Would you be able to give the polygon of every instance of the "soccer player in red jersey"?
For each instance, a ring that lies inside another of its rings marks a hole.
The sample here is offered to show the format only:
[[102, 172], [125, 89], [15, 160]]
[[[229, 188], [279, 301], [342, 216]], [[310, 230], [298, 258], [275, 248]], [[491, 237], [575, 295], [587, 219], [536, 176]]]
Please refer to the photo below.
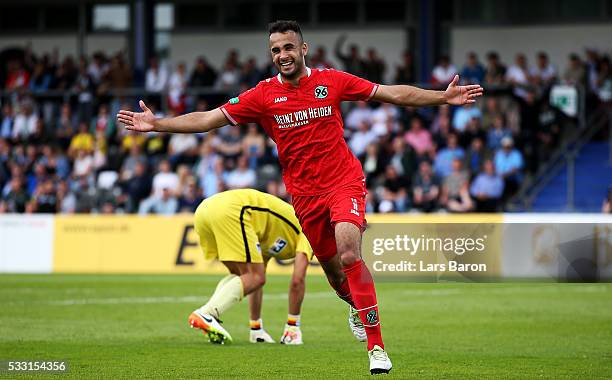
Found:
[[180, 133], [205, 132], [228, 124], [237, 125], [252, 122], [258, 123], [277, 144], [284, 179], [288, 192], [292, 195], [294, 209], [305, 233], [332, 286], [340, 298], [350, 304], [349, 323], [358, 340], [366, 339], [371, 373], [388, 373], [393, 365], [384, 349], [374, 283], [370, 273], [361, 258], [361, 237], [365, 224], [365, 188], [363, 172], [359, 162], [349, 149], [343, 138], [343, 124], [340, 106], [341, 101], [370, 100], [404, 106], [432, 106], [445, 104], [460, 105], [472, 103], [484, 92], [479, 85], [458, 86], [459, 76], [456, 76], [445, 91], [426, 90], [406, 85], [386, 85], [376, 84], [347, 73], [330, 69], [311, 69], [304, 65], [309, 46], [304, 42], [299, 25], [293, 21], [277, 21], [269, 26], [269, 45], [272, 61], [279, 72], [277, 76], [267, 79], [220, 107], [210, 111], [189, 113], [178, 117], [157, 119], [141, 100], [140, 105], [143, 112], [119, 111], [118, 121], [125, 124], [127, 129], [143, 132], [154, 131]]

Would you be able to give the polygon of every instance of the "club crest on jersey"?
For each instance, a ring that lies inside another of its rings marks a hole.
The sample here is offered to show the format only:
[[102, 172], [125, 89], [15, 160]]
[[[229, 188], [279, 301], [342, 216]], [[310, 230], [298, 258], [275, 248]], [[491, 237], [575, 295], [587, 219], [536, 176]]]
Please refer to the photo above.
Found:
[[375, 310], [371, 310], [371, 311], [367, 313], [366, 318], [369, 324], [374, 324], [378, 322], [378, 318], [377, 311]]
[[322, 99], [326, 98], [328, 95], [328, 90], [327, 86], [324, 86], [320, 85], [322, 86], [317, 86], [314, 91], [314, 94], [315, 98]]

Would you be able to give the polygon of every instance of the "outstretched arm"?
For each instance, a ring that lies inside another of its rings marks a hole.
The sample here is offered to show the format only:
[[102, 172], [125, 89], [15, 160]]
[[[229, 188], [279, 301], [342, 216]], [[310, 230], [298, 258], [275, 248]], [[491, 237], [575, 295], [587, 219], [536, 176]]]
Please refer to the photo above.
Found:
[[121, 109], [117, 115], [117, 121], [124, 124], [128, 130], [132, 130], [140, 132], [148, 132], [155, 131], [160, 132], [183, 133], [189, 133], [206, 132], [223, 126], [229, 123], [222, 111], [218, 108], [210, 111], [202, 112], [195, 112], [171, 118], [156, 118], [155, 116], [142, 100], [138, 102], [143, 112], [134, 112]]
[[431, 106], [447, 104], [456, 105], [461, 105], [474, 103], [476, 98], [483, 95], [483, 88], [479, 85], [470, 85], [462, 86], [458, 85], [460, 76], [456, 75], [445, 91], [427, 90], [411, 86], [403, 85], [380, 85], [372, 99], [373, 100], [403, 106]]

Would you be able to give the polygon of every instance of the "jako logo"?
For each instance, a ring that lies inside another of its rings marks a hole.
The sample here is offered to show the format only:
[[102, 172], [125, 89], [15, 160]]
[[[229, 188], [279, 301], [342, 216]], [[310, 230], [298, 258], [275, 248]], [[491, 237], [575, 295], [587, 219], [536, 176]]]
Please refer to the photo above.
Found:
[[284, 102], [287, 101], [287, 97], [277, 97], [279, 98], [275, 98], [274, 103]]

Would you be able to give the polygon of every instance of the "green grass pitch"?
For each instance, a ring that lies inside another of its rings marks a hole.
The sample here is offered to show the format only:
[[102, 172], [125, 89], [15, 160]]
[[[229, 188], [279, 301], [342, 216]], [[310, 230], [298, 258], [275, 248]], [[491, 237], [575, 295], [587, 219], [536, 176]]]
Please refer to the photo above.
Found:
[[[279, 378], [352, 379], [370, 377], [364, 343], [355, 341], [347, 326], [347, 307], [335, 297], [322, 277], [310, 275], [301, 318], [305, 345], [297, 347], [248, 343], [247, 303], [243, 302], [223, 316], [224, 326], [234, 335], [234, 345], [212, 346], [201, 333], [187, 327], [187, 316], [209, 296], [220, 276], [73, 275], [1, 275], [0, 283], [0, 359], [60, 359], [69, 361], [70, 371], [66, 374], [19, 375], [0, 373], [0, 377], [89, 378]], [[394, 365], [390, 377], [427, 379], [508, 378], [612, 378], [612, 284], [517, 283], [495, 284], [447, 283], [443, 284], [381, 283], [377, 285], [386, 346]], [[265, 328], [275, 339], [279, 339], [286, 317], [288, 276], [270, 276], [266, 285], [263, 316]]]

